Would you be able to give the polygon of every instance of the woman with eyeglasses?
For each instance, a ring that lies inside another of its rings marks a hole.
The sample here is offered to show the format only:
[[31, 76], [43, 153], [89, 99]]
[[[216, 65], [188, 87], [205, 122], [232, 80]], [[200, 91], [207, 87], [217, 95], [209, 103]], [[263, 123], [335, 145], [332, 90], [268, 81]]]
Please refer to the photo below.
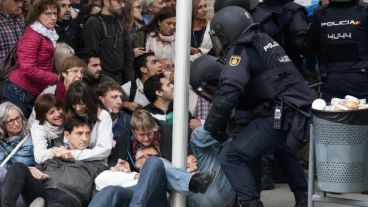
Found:
[[[60, 75], [60, 80], [54, 85], [48, 86], [41, 94], [51, 93], [52, 94], [57, 98], [57, 100], [63, 103], [65, 98], [66, 92], [71, 84], [76, 81], [81, 80], [82, 80], [86, 64], [84, 60], [78, 57], [74, 56], [69, 56], [71, 57], [64, 58], [62, 63], [61, 68], [58, 68], [58, 72]], [[31, 126], [32, 125], [35, 119], [36, 115], [35, 110], [32, 110], [32, 112], [29, 118], [28, 122]]]
[[60, 79], [57, 83], [56, 85], [50, 86], [44, 90], [45, 91], [41, 93], [53, 93], [56, 97], [58, 100], [63, 102], [65, 98], [67, 90], [68, 90], [71, 84], [77, 81], [82, 80], [86, 65], [85, 61], [82, 59], [76, 56], [72, 56], [64, 59], [63, 62], [62, 66], [60, 69], [59, 73]]
[[48, 85], [52, 85], [57, 83], [58, 77], [53, 68], [53, 60], [54, 50], [58, 36], [54, 28], [57, 20], [57, 7], [56, 0], [35, 0], [30, 9], [26, 21], [27, 26], [24, 34], [18, 42], [16, 50], [16, 69], [10, 72], [8, 79], [4, 83], [3, 93], [4, 95], [4, 101], [8, 101], [13, 103], [19, 107], [27, 119], [31, 113], [34, 102], [36, 98]]
[[33, 154], [33, 147], [32, 142], [26, 120], [21, 110], [15, 105], [9, 102], [5, 102], [0, 105], [0, 162], [3, 162], [19, 144], [20, 147], [10, 159], [6, 163], [4, 166], [7, 170], [14, 162], [20, 162], [28, 166], [31, 166], [35, 164]]

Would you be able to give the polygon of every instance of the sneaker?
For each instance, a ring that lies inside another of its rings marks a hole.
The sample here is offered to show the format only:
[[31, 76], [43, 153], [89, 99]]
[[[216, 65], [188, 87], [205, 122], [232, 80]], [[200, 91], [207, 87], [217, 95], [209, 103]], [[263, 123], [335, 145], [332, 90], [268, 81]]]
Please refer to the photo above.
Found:
[[207, 190], [210, 184], [212, 183], [213, 179], [213, 173], [207, 172], [201, 172], [194, 174], [191, 178], [189, 184], [189, 190], [193, 193], [200, 193], [204, 194]]

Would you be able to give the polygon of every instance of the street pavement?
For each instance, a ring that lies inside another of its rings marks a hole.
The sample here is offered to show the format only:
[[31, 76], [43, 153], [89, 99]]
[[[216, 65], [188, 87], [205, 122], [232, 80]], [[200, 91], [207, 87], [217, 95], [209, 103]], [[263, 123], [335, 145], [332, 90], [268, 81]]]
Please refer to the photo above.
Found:
[[[261, 200], [263, 201], [265, 207], [293, 207], [294, 205], [294, 197], [287, 184], [277, 184], [275, 189], [271, 190], [263, 191], [261, 196]], [[335, 195], [335, 194], [331, 196], [337, 197], [341, 197], [353, 199], [364, 200], [368, 200], [368, 195], [358, 194], [347, 194]], [[316, 202], [314, 206], [317, 207], [345, 207], [350, 205], [344, 205], [325, 203], [318, 203]]]

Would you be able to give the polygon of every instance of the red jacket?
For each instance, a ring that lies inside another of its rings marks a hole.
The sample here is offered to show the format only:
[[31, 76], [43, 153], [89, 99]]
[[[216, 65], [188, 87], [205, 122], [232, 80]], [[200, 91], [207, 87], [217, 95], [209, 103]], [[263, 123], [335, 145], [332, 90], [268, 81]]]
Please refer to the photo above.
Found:
[[27, 27], [24, 34], [20, 39], [17, 45], [16, 52], [17, 58], [17, 62], [20, 67], [11, 72], [8, 77], [10, 81], [26, 91], [31, 94], [37, 96], [49, 85], [54, 85], [57, 81], [57, 75], [53, 71], [53, 62], [54, 48], [52, 42], [48, 38], [28, 27]]

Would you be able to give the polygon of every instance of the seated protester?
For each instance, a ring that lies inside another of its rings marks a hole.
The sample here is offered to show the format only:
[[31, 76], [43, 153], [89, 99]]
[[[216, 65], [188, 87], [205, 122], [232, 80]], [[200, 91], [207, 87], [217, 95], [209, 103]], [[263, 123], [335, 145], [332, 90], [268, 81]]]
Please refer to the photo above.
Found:
[[[131, 121], [131, 125], [130, 140], [132, 140], [131, 151], [132, 157], [136, 157], [136, 152], [140, 147], [155, 146], [160, 152], [162, 155], [162, 148], [160, 147], [161, 135], [161, 130], [155, 120], [149, 112], [141, 109], [133, 112]], [[181, 169], [174, 167], [166, 158], [162, 157], [161, 159], [164, 164], [167, 177], [168, 188], [173, 191], [185, 194], [196, 193], [205, 193], [208, 187], [212, 181], [212, 175], [206, 172], [201, 172], [193, 176], [189, 173]]]
[[175, 66], [172, 60], [168, 58], [164, 58], [159, 60], [162, 65], [163, 72], [166, 78], [167, 78], [171, 81], [170, 82], [174, 83], [174, 74]]
[[121, 111], [122, 103], [123, 91], [120, 85], [114, 81], [108, 81], [100, 84], [95, 92], [102, 103], [104, 107], [110, 114], [112, 121], [113, 144], [113, 148], [111, 154], [108, 159], [109, 166], [115, 165], [120, 157], [122, 159], [127, 159], [127, 154], [126, 150], [129, 146], [130, 141], [128, 139], [124, 139], [123, 134], [128, 130], [130, 130], [130, 120], [131, 116], [125, 112]]
[[63, 146], [63, 131], [64, 117], [63, 113], [62, 104], [54, 95], [50, 93], [46, 93], [41, 95], [36, 99], [34, 108], [36, 116], [34, 121], [31, 127], [31, 132], [32, 140], [34, 148], [34, 154], [35, 160], [38, 164], [42, 164], [48, 160], [57, 157], [63, 157], [63, 159], [72, 158], [70, 153]]
[[138, 155], [136, 164], [140, 172], [131, 172], [129, 163], [123, 160], [119, 160], [118, 164], [114, 167], [101, 173], [95, 180], [97, 190], [103, 190], [96, 194], [90, 203], [88, 207], [113, 206], [121, 207], [128, 206], [144, 206], [167, 207], [166, 191], [166, 175], [162, 161], [156, 157], [160, 154], [157, 149], [151, 146], [139, 148], [136, 155]]
[[122, 85], [123, 90], [126, 95], [128, 99], [127, 102], [123, 102], [123, 106], [131, 111], [133, 111], [146, 105], [150, 103], [147, 99], [144, 93], [143, 89], [143, 85], [148, 78], [152, 76], [163, 72], [162, 70], [162, 66], [158, 59], [153, 52], [147, 52], [135, 58], [134, 64], [134, 68], [137, 78], [135, 81], [130, 81]]
[[[5, 103], [0, 104], [0, 164], [1, 162], [0, 171], [0, 207], [1, 205], [2, 184], [5, 178], [7, 171], [13, 164], [18, 162], [22, 163], [27, 166], [31, 166], [35, 165], [33, 153], [33, 147], [26, 119], [21, 109], [12, 103], [8, 102], [3, 102]], [[21, 207], [25, 206], [22, 198], [19, 198], [16, 203], [16, 207]]]
[[89, 145], [89, 149], [80, 150], [76, 149], [70, 151], [72, 155], [75, 160], [103, 160], [107, 161], [107, 159], [111, 152], [113, 142], [112, 125], [112, 120], [109, 113], [106, 110], [102, 109], [102, 105], [100, 101], [86, 84], [82, 81], [77, 81], [72, 83], [67, 92], [66, 97], [64, 102], [65, 114], [66, 119], [73, 117], [86, 117], [90, 119], [93, 123]]
[[[188, 106], [189, 110], [192, 116], [194, 116], [194, 117], [202, 122], [206, 119], [209, 109], [210, 104], [209, 101], [208, 101], [203, 98], [199, 96], [193, 91], [191, 85], [189, 89]], [[163, 72], [166, 78], [167, 78], [171, 81], [170, 82], [174, 83], [174, 76], [175, 66], [172, 60], [168, 59], [169, 58], [165, 58], [160, 60], [161, 63], [163, 68]]]
[[57, 43], [56, 46], [54, 56], [54, 70], [59, 74], [62, 69], [64, 62], [65, 59], [74, 55], [75, 53], [74, 49], [67, 44], [65, 43]]
[[236, 200], [236, 195], [231, 185], [222, 170], [218, 156], [220, 150], [221, 144], [210, 135], [210, 133], [204, 130], [203, 127], [197, 127], [191, 135], [190, 142], [190, 147], [193, 154], [197, 160], [197, 166], [199, 171], [211, 171], [214, 176], [212, 183], [204, 194], [192, 194], [187, 197], [187, 207], [195, 207], [199, 206], [204, 207], [233, 207]]
[[[85, 64], [83, 60], [75, 56], [71, 56], [64, 59], [63, 62], [61, 70], [59, 71], [60, 77], [60, 79], [56, 85], [49, 86], [40, 94], [50, 93], [54, 95], [60, 102], [64, 102], [66, 92], [71, 84], [76, 81], [78, 80], [82, 80], [83, 75], [85, 66]], [[29, 118], [29, 122], [30, 126], [33, 124], [36, 115], [34, 110], [32, 110], [32, 112]]]
[[[130, 157], [136, 157], [138, 160], [130, 160], [137, 171], [143, 160], [140, 160], [148, 156], [142, 156], [139, 150], [151, 147], [155, 147], [159, 151], [159, 143], [160, 137], [159, 128], [153, 117], [145, 110], [140, 109], [133, 112], [131, 122], [131, 131], [129, 131], [129, 137], [132, 142], [131, 147], [134, 154]], [[205, 193], [213, 178], [211, 173], [204, 172], [200, 172], [193, 176], [189, 173], [179, 168], [174, 167], [170, 162], [163, 158], [160, 158], [164, 165], [167, 185], [167, 189], [188, 195], [195, 193]], [[119, 196], [124, 197], [124, 192], [126, 192], [126, 188], [122, 187], [120, 183], [112, 183], [115, 181], [104, 181], [101, 185], [100, 180], [95, 181], [100, 184], [100, 188], [110, 184], [120, 186], [111, 187], [111, 186], [103, 188], [96, 196], [90, 204], [89, 207], [106, 206], [109, 204], [108, 206], [123, 206], [117, 198]], [[125, 162], [120, 160], [121, 164], [118, 170], [124, 172], [130, 172], [130, 167]], [[143, 171], [138, 180], [138, 184], [141, 182]], [[150, 158], [143, 164], [143, 169], [145, 168], [146, 164]], [[153, 154], [151, 150], [145, 153]], [[142, 189], [147, 190], [145, 185]], [[111, 168], [111, 170], [116, 170], [118, 169]], [[115, 204], [119, 202], [119, 205]]]
[[50, 86], [43, 91], [42, 93], [53, 93], [57, 98], [59, 100], [63, 102], [65, 98], [66, 92], [71, 84], [76, 81], [81, 80], [82, 80], [86, 65], [84, 61], [80, 58], [75, 56], [70, 56], [72, 57], [67, 57], [63, 62], [61, 70], [59, 71], [60, 75], [60, 79], [56, 85]]
[[[21, 162], [27, 166], [31, 166], [35, 164], [33, 154], [33, 147], [32, 142], [26, 120], [20, 108], [13, 104], [9, 102], [5, 102], [0, 105], [0, 163], [4, 162], [3, 166], [7, 169], [16, 162]], [[16, 152], [8, 159], [7, 158], [14, 150]], [[5, 161], [6, 158], [8, 161]], [[19, 148], [17, 147], [19, 144]], [[14, 148], [18, 148], [17, 150]]]
[[[139, 173], [134, 171], [132, 172], [129, 164], [127, 161], [119, 159], [118, 164], [119, 164], [109, 170], [106, 170], [96, 177], [95, 181], [97, 190], [102, 190], [104, 187], [112, 185], [119, 185], [123, 187], [129, 187], [137, 184], [139, 176]], [[144, 162], [149, 156], [153, 156], [158, 157], [160, 154], [158, 149], [154, 146], [141, 146], [137, 151], [135, 157], [135, 165], [139, 171], [142, 169]], [[115, 179], [111, 179], [112, 176]]]
[[[151, 114], [157, 121], [162, 129], [162, 137], [160, 149], [162, 154], [165, 159], [171, 160], [172, 138], [173, 105], [173, 85], [163, 74], [159, 74], [151, 77], [145, 82], [144, 87], [144, 92], [147, 98], [151, 103], [143, 108], [151, 113]], [[192, 131], [195, 127], [201, 126], [201, 121], [197, 119], [190, 118], [189, 122], [189, 126]]]
[[77, 52], [76, 56], [84, 60], [87, 65], [83, 78], [83, 81], [94, 91], [96, 90], [99, 84], [108, 81], [113, 81], [113, 79], [106, 75], [102, 73], [101, 63], [99, 55], [96, 51], [90, 48], [82, 48]]
[[[102, 161], [64, 161], [58, 158], [48, 160], [37, 168], [29, 168], [21, 163], [17, 163], [12, 166], [6, 176], [3, 185], [2, 207], [14, 206], [17, 198], [21, 194], [26, 204], [28, 204], [37, 197], [43, 197], [46, 201], [47, 206], [61, 206], [76, 207], [85, 206], [90, 199], [94, 188], [93, 181], [97, 175], [107, 168]], [[65, 122], [64, 129], [64, 137], [67, 141], [68, 146], [70, 150], [85, 150], [89, 144], [91, 132], [91, 124], [86, 118], [76, 117]]]

